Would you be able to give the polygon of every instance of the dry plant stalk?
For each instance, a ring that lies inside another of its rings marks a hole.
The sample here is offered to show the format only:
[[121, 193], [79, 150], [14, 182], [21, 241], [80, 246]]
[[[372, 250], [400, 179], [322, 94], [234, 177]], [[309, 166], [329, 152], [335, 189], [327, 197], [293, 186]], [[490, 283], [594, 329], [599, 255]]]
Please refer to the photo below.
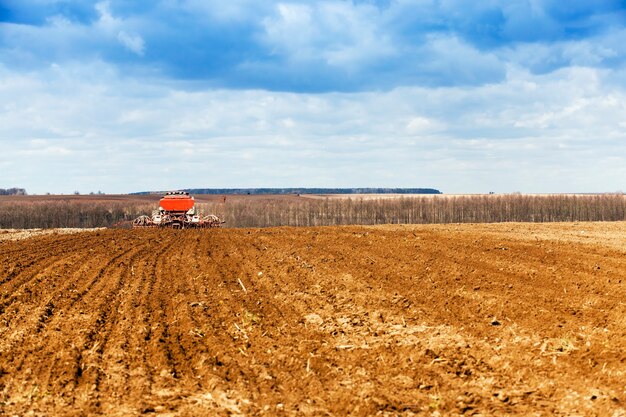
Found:
[[[428, 196], [404, 196], [396, 198], [340, 198], [298, 199], [276, 196], [265, 198], [237, 198], [224, 204], [220, 202], [197, 203], [199, 211], [220, 213], [220, 217], [226, 221], [226, 227], [322, 226], [338, 225], [468, 223], [525, 222], [626, 221], [626, 197], [623, 193], [590, 195], [523, 195], [519, 194], [497, 195], [453, 196], [442, 195]], [[153, 205], [128, 197], [127, 201], [123, 198], [116, 201], [82, 201], [7, 199], [0, 200], [0, 228], [78, 228], [109, 227], [134, 218], [153, 209]]]

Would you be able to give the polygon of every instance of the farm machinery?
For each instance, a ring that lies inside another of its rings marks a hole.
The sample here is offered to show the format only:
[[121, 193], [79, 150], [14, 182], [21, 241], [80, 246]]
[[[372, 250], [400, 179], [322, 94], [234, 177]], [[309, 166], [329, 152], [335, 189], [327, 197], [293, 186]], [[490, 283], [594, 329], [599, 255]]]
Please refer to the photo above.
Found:
[[220, 227], [224, 222], [218, 217], [212, 214], [208, 215], [203, 215], [197, 212], [196, 210], [194, 197], [187, 192], [181, 191], [172, 191], [165, 194], [160, 200], [158, 209], [153, 211], [151, 216], [143, 215], [137, 218], [133, 222], [133, 228], [154, 227], [179, 229], [190, 228], [205, 228]]

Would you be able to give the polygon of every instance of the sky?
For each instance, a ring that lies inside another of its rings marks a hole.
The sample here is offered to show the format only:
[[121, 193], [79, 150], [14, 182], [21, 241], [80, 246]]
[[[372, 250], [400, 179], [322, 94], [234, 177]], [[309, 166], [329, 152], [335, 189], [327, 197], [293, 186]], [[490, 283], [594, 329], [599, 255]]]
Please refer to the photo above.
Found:
[[188, 188], [318, 187], [433, 187], [445, 193], [561, 193], [626, 191], [626, 0], [331, 0], [327, 1], [179, 0], [0, 0], [0, 188], [23, 187], [31, 194], [89, 192], [121, 193]]

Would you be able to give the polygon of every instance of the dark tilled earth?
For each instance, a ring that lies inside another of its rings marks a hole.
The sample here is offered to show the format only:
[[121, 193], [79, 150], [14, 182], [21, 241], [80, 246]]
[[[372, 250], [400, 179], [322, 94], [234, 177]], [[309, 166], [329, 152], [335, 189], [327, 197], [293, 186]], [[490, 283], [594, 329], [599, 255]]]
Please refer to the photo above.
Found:
[[0, 415], [188, 415], [543, 415], [626, 416], [626, 223], [616, 223], [520, 224], [193, 230], [101, 230], [72, 234], [41, 235], [19, 240], [0, 239]]

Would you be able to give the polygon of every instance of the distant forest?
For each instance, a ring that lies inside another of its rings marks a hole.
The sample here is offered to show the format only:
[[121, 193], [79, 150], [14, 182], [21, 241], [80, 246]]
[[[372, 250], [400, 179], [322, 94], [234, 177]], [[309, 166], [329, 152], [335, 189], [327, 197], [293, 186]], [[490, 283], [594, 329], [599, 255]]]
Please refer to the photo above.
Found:
[[25, 189], [21, 188], [14, 188], [4, 189], [0, 188], [0, 195], [25, 195], [27, 194]]
[[[183, 189], [192, 194], [216, 194], [239, 195], [272, 195], [295, 194], [442, 194], [439, 190], [430, 188], [217, 188], [213, 189]], [[137, 192], [136, 195], [163, 193], [161, 192]]]
[[[217, 215], [226, 222], [226, 227], [318, 226], [347, 225], [454, 223], [537, 222], [626, 221], [626, 196], [622, 194], [580, 195], [544, 195], [540, 196], [511, 194], [504, 195], [446, 196], [400, 196], [396, 198], [367, 197], [345, 198], [317, 198], [265, 197], [259, 198], [233, 197], [225, 201], [219, 198], [195, 204], [201, 213]], [[155, 203], [138, 199], [103, 200], [93, 199], [56, 199], [0, 198], [0, 229], [9, 228], [98, 227], [131, 227], [132, 221], [140, 215], [151, 213]]]

